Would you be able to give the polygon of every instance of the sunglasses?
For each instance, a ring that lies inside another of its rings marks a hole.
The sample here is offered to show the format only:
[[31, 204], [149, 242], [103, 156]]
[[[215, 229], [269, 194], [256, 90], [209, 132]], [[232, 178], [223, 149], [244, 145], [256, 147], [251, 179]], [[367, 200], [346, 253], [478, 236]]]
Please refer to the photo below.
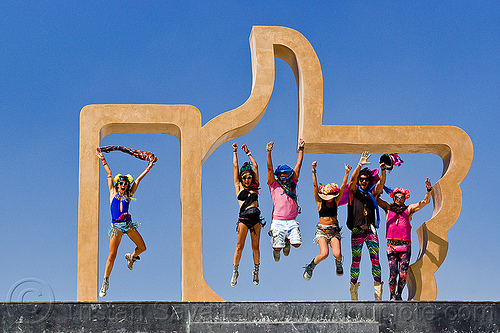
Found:
[[116, 184], [118, 185], [122, 185], [127, 186], [130, 184], [127, 182], [121, 181]]
[[246, 176], [243, 176], [242, 179], [245, 180], [251, 179], [254, 177], [250, 175]]
[[364, 181], [368, 182], [370, 180], [368, 178], [364, 177], [360, 178], [359, 177], [359, 182], [366, 182]]
[[394, 200], [403, 200], [401, 201], [405, 200], [405, 196], [401, 195], [395, 195], [394, 198]]

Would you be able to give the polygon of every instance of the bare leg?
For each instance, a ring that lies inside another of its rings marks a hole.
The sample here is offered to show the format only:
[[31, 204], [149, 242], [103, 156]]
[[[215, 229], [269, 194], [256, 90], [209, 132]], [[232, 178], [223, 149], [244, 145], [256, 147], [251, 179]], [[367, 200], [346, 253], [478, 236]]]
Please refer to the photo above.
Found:
[[109, 252], [108, 257], [106, 264], [105, 272], [104, 277], [108, 279], [110, 275], [116, 258], [117, 252], [117, 250], [121, 241], [123, 234], [121, 231], [117, 230], [117, 233], [110, 236]]
[[330, 245], [332, 249], [332, 254], [338, 261], [342, 261], [341, 244], [339, 240], [337, 238], [333, 237], [330, 241]]
[[234, 256], [233, 265], [239, 265], [239, 264], [241, 257], [242, 252], [245, 244], [246, 237], [248, 232], [248, 228], [245, 224], [241, 223], [238, 223], [237, 232], [237, 242], [235, 251]]
[[136, 247], [133, 253], [133, 256], [136, 257], [140, 254], [146, 251], [146, 246], [142, 237], [138, 231], [136, 230], [128, 230], [127, 234], [130, 239], [135, 243]]
[[323, 237], [322, 237], [318, 240], [318, 244], [320, 249], [320, 254], [317, 255], [314, 260], [314, 263], [317, 264], [319, 263], [328, 257], [329, 254], [328, 243], [327, 239]]
[[254, 264], [260, 264], [260, 239], [261, 225], [262, 224], [258, 223], [254, 226], [254, 232], [250, 232], [252, 245], [253, 258]]

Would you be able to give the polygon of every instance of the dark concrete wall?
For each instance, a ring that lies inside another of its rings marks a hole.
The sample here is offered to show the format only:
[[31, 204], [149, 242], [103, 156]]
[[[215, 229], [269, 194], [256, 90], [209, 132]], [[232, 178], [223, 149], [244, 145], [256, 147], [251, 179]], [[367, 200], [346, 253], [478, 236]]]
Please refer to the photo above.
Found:
[[314, 332], [500, 332], [500, 302], [367, 302], [170, 302], [106, 303], [0, 303], [0, 328], [2, 332], [195, 332]]

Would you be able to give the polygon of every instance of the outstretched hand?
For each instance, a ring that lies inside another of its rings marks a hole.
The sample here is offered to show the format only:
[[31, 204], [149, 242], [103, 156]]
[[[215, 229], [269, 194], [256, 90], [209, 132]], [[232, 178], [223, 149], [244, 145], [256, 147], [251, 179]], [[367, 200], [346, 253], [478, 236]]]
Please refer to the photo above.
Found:
[[304, 148], [305, 144], [305, 141], [301, 138], [300, 137], [298, 144], [299, 149]]
[[233, 143], [232, 145], [233, 151], [237, 151], [238, 145], [237, 147], [237, 143]]
[[273, 148], [274, 142], [272, 141], [270, 142], [266, 145], [266, 149], [267, 151], [271, 151]]
[[243, 144], [241, 147], [242, 150], [246, 153], [250, 152], [249, 151], [249, 150], [246, 144]]
[[105, 159], [102, 153], [101, 151], [100, 153], [99, 149], [96, 153], [96, 156], [99, 157], [100, 160], [104, 161]]
[[368, 151], [364, 151], [361, 155], [359, 162], [359, 164], [363, 166], [364, 165], [368, 165], [372, 163], [367, 161], [368, 159], [371, 155]]
[[313, 161], [312, 164], [312, 170], [316, 170], [317, 162], [318, 161]]
[[352, 168], [349, 164], [345, 164], [345, 170], [346, 172], [350, 172], [352, 169]]
[[427, 189], [432, 189], [432, 185], [430, 181], [430, 178], [427, 177], [425, 181], [425, 185]]

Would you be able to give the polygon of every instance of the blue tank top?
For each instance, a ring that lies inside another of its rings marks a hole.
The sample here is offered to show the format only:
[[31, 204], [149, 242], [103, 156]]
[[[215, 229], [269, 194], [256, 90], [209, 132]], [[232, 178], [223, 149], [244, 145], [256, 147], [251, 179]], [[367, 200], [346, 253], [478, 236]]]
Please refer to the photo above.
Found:
[[[116, 194], [113, 198], [110, 206], [111, 214], [113, 220], [118, 220], [122, 214], [127, 213], [128, 213], [129, 206], [130, 200], [124, 195], [122, 195]], [[120, 211], [120, 204], [121, 202], [121, 207], [122, 209]]]

